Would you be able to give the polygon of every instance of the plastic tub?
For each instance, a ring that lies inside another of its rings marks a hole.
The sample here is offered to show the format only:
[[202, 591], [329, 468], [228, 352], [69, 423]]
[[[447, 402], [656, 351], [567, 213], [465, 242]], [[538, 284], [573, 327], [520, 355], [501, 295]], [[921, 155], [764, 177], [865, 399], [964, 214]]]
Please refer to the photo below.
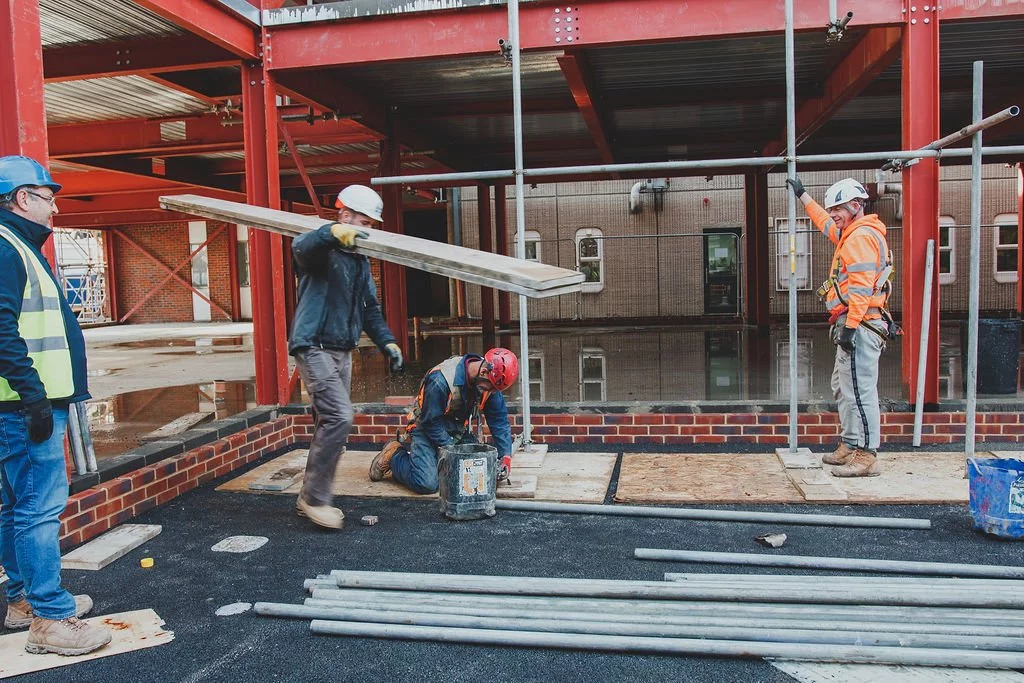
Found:
[[984, 532], [1000, 538], [1018, 540], [1024, 539], [1024, 461], [1013, 459], [977, 459], [968, 462], [970, 503], [970, 508], [975, 527]]

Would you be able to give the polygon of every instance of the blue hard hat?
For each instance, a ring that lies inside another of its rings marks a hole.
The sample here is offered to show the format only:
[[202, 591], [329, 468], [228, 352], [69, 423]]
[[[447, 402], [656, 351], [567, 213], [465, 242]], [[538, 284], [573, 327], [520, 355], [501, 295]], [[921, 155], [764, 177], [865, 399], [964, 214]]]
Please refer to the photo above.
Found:
[[0, 157], [0, 195], [5, 195], [20, 187], [27, 186], [45, 186], [51, 188], [55, 194], [60, 191], [62, 186], [54, 181], [47, 169], [33, 159], [25, 156], [13, 155]]

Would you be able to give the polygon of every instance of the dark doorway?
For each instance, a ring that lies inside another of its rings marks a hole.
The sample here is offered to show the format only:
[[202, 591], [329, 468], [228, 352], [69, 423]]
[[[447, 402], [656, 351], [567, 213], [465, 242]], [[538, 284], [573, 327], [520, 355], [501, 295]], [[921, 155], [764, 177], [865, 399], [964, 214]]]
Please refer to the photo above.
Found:
[[738, 315], [739, 265], [739, 228], [704, 230], [704, 293], [705, 313], [730, 314]]
[[[409, 317], [446, 317], [450, 316], [449, 281], [446, 277], [425, 272], [417, 269], [407, 268], [406, 273], [408, 312]], [[403, 216], [405, 234], [447, 244], [447, 211], [443, 209], [406, 211]]]

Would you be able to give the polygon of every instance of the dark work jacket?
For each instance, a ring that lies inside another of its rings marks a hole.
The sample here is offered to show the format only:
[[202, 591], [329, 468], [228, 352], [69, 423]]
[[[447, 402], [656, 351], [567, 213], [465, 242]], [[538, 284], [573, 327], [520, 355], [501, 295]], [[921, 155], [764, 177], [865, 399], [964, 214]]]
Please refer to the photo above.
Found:
[[298, 297], [289, 343], [289, 352], [293, 355], [298, 351], [311, 347], [339, 350], [353, 350], [358, 344], [361, 332], [365, 331], [371, 339], [382, 351], [387, 344], [396, 342], [382, 315], [367, 257], [342, 250], [331, 233], [329, 224], [295, 239], [292, 248], [296, 270], [299, 276]]
[[[6, 239], [0, 238], [0, 329], [0, 374], [21, 397], [21, 401], [0, 401], [0, 411], [7, 412], [21, 409], [24, 403], [31, 403], [46, 397], [45, 389], [28, 355], [28, 349], [18, 330], [18, 321], [20, 317], [27, 274], [22, 257]], [[65, 406], [70, 402], [78, 402], [90, 398], [87, 383], [87, 367], [84, 337], [78, 322], [67, 301], [63, 291], [41, 251], [42, 246], [53, 232], [49, 227], [32, 222], [5, 209], [0, 208], [0, 223], [10, 229], [47, 266], [47, 270], [60, 292], [61, 309], [72, 362], [74, 393], [69, 399], [54, 401], [55, 405]]]

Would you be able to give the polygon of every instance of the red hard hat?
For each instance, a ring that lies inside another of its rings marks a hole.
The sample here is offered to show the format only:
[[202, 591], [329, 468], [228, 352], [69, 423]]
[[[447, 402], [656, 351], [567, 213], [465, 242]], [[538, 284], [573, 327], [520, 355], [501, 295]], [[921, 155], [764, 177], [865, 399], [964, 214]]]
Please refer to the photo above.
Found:
[[484, 356], [485, 361], [490, 364], [491, 368], [487, 375], [487, 377], [498, 391], [503, 391], [515, 383], [519, 373], [519, 364], [516, 355], [508, 349], [498, 347], [488, 350]]

